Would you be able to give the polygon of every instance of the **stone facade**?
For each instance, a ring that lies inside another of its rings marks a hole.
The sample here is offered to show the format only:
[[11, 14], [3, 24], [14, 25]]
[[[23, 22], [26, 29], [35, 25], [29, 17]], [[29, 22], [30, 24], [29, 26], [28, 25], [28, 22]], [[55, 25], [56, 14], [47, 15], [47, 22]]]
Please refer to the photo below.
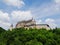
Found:
[[36, 24], [36, 21], [32, 19], [31, 20], [23, 21], [21, 21], [16, 24], [16, 28], [22, 28], [20, 27], [29, 28], [37, 28], [38, 29], [43, 28], [50, 29], [49, 25], [47, 24]]
[[36, 27], [37, 29], [44, 28], [48, 30], [50, 29], [50, 26], [47, 24], [36, 24]]
[[32, 18], [31, 20], [23, 21], [21, 21], [16, 24], [16, 28], [24, 27], [25, 28], [35, 28], [36, 24], [36, 23]]

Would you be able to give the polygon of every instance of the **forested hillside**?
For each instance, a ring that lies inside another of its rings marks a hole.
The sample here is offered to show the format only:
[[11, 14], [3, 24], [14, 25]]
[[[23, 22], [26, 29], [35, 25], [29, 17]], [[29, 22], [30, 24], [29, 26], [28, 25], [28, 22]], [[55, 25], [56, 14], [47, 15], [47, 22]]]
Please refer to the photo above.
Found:
[[12, 30], [13, 31], [7, 30], [3, 30], [5, 29], [0, 28], [0, 45], [60, 45], [60, 29], [58, 28], [52, 30], [40, 29], [30, 29], [32, 28], [28, 29], [20, 28], [18, 30], [17, 28]]

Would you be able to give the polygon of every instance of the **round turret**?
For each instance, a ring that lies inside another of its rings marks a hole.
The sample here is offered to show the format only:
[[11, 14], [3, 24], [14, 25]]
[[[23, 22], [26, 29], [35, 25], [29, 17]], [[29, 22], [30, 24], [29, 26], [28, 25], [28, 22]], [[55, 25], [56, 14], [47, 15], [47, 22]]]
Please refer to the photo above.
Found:
[[13, 24], [11, 24], [10, 29], [11, 32], [13, 28]]

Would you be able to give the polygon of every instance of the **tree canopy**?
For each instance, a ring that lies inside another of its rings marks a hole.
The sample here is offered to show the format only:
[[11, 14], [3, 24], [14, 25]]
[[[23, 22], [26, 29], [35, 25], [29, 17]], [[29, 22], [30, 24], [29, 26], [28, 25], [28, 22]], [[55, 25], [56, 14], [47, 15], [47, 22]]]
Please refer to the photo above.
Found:
[[1, 26], [0, 29], [0, 33], [4, 32], [5, 30], [5, 28], [4, 30]]
[[[9, 30], [7, 31], [0, 27], [0, 45], [60, 45], [60, 28], [53, 29], [53, 30], [39, 29], [33, 29], [29, 28], [31, 29], [19, 28], [14, 29], [11, 31]], [[1, 34], [1, 32], [2, 32], [2, 33]]]

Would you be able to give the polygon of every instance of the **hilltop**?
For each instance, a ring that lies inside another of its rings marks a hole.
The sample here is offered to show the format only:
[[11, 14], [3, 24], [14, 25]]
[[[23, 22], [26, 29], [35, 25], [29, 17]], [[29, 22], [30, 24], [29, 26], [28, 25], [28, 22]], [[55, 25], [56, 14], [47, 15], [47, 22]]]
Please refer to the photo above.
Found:
[[2, 33], [0, 32], [0, 41], [0, 45], [60, 45], [60, 28], [53, 29], [53, 30], [39, 29], [32, 29], [30, 28], [29, 30], [24, 28], [18, 28], [11, 30], [13, 31], [8, 30], [4, 30], [2, 29], [0, 27], [0, 31], [3, 30], [2, 31]]

